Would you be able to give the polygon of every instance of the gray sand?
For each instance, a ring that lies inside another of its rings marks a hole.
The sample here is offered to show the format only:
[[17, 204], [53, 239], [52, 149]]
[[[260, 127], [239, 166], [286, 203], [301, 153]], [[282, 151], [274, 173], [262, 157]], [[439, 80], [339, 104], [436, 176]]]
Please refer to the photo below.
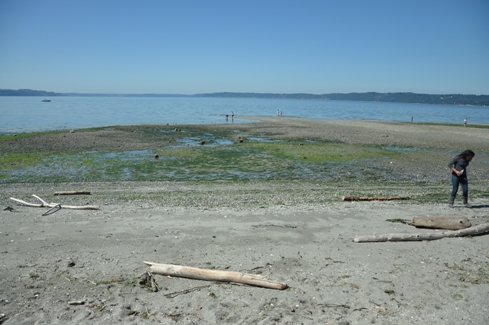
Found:
[[[249, 183], [244, 194], [232, 184], [210, 184], [156, 182], [152, 183], [113, 183], [34, 184], [7, 184], [0, 189], [0, 254], [1, 258], [0, 299], [0, 323], [11, 324], [344, 324], [489, 324], [489, 235], [415, 242], [354, 243], [351, 238], [356, 235], [440, 232], [386, 221], [390, 219], [411, 219], [415, 216], [466, 216], [474, 226], [489, 222], [487, 194], [475, 200], [473, 209], [464, 208], [458, 200], [454, 209], [448, 208], [445, 203], [415, 204], [405, 201], [365, 202], [344, 202], [335, 193], [334, 184], [315, 185], [314, 193], [305, 191], [306, 184]], [[310, 121], [282, 118], [248, 126], [269, 131], [274, 127], [290, 137], [322, 134], [325, 138], [353, 143], [386, 143], [386, 137], [391, 145], [407, 145], [460, 150], [470, 145], [474, 150], [489, 152], [489, 132], [485, 129], [459, 129], [441, 126], [422, 127], [381, 122], [333, 121]], [[143, 261], [261, 274], [273, 280], [287, 283], [289, 288], [282, 291], [255, 287], [154, 275], [161, 290], [154, 292], [138, 285], [138, 277], [148, 270]], [[12, 196], [37, 203], [32, 194], [64, 204], [100, 204], [100, 210], [61, 210], [43, 217], [47, 209], [21, 206], [8, 199]], [[91, 191], [91, 196], [52, 196], [55, 190], [83, 190]], [[332, 197], [327, 204], [314, 203], [322, 195]], [[161, 202], [152, 198], [164, 196], [172, 192], [171, 200]], [[291, 193], [285, 198], [280, 197], [288, 185]], [[470, 139], [457, 133], [470, 131]], [[2, 209], [7, 206], [14, 207], [13, 213]], [[479, 185], [479, 190], [487, 192], [487, 186]], [[137, 194], [132, 201], [129, 194]]]

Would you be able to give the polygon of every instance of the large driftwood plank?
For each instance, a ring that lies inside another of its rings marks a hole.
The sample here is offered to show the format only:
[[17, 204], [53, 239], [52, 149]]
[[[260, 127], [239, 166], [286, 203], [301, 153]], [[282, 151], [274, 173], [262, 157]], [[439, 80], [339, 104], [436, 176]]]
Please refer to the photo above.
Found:
[[430, 217], [424, 216], [415, 216], [412, 221], [407, 224], [420, 228], [439, 229], [454, 230], [458, 230], [467, 228], [471, 227], [471, 223], [466, 217], [462, 216], [434, 216]]
[[461, 230], [451, 231], [449, 230], [441, 232], [420, 234], [414, 234], [398, 233], [377, 235], [365, 236], [356, 236], [352, 238], [354, 242], [360, 243], [361, 242], [377, 242], [410, 241], [437, 240], [442, 238], [461, 237], [472, 235], [480, 235], [489, 232], [489, 223], [485, 223], [487, 224], [482, 224], [475, 227], [466, 228]]
[[148, 265], [153, 273], [169, 276], [173, 276], [212, 281], [233, 282], [281, 290], [288, 288], [287, 284], [270, 280], [260, 275], [250, 274], [245, 274], [238, 272], [202, 269], [198, 268], [179, 265], [167, 264], [162, 264], [150, 262], [144, 262], [144, 264]]

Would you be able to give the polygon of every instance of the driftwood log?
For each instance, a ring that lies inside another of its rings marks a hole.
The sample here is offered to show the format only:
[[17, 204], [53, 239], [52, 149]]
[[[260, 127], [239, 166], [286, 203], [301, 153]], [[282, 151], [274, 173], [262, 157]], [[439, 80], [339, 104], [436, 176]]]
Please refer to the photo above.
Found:
[[43, 203], [40, 204], [30, 203], [22, 200], [11, 197], [10, 199], [24, 205], [31, 207], [46, 207], [53, 208], [58, 206], [61, 208], [68, 209], [89, 210], [97, 210], [100, 208], [97, 206], [86, 205], [84, 206], [78, 206], [62, 205], [58, 203], [48, 203], [36, 195], [32, 195]]
[[58, 191], [54, 192], [54, 195], [88, 195], [92, 194], [88, 191]]
[[408, 222], [407, 224], [420, 228], [439, 229], [454, 230], [458, 230], [467, 228], [471, 227], [471, 223], [466, 217], [462, 216], [435, 216], [431, 217], [421, 216], [423, 217], [418, 216], [413, 218], [412, 222]]
[[443, 238], [462, 237], [468, 236], [479, 235], [489, 232], [489, 223], [485, 223], [474, 227], [467, 228], [460, 230], [449, 230], [440, 232], [432, 233], [414, 234], [402, 233], [384, 234], [380, 235], [362, 236], [356, 236], [352, 238], [354, 242], [360, 243], [361, 242], [372, 242], [415, 241], [431, 240], [435, 240]]
[[342, 199], [344, 201], [382, 201], [401, 200], [406, 200], [410, 198], [408, 197], [369, 197], [349, 196], [343, 196]]
[[144, 262], [144, 264], [148, 265], [153, 273], [162, 275], [182, 277], [201, 280], [231, 282], [263, 287], [281, 290], [288, 288], [287, 284], [270, 280], [260, 275], [252, 274], [246, 274], [238, 272], [214, 270], [203, 269], [179, 265], [166, 264], [162, 264], [150, 262]]

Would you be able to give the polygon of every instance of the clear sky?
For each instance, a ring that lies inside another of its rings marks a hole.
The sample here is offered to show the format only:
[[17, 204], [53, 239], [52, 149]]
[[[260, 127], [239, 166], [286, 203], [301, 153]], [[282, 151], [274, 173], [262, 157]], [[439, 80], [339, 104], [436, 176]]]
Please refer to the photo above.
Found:
[[100, 93], [155, 93], [190, 94], [214, 92], [309, 93], [313, 94], [359, 92], [393, 92], [489, 94], [489, 0], [317, 0], [304, 1], [272, 0], [220, 1], [204, 0], [0, 0], [0, 88], [7, 89], [25, 88], [61, 92]]

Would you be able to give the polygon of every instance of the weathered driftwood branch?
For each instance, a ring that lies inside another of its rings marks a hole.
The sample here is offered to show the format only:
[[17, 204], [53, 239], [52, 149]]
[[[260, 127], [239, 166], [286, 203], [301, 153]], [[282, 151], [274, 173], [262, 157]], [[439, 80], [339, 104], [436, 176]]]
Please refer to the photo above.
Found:
[[462, 216], [435, 216], [431, 217], [421, 216], [415, 216], [412, 221], [406, 224], [421, 228], [439, 229], [454, 230], [458, 230], [467, 228], [471, 227], [471, 223], [466, 217]]
[[36, 195], [32, 195], [43, 203], [40, 204], [30, 203], [22, 200], [11, 197], [10, 199], [24, 205], [31, 207], [46, 207], [53, 208], [59, 205], [61, 209], [62, 208], [67, 209], [90, 210], [98, 210], [100, 206], [92, 206], [88, 205], [84, 206], [78, 206], [62, 205], [58, 203], [48, 203]]
[[458, 237], [462, 237], [472, 235], [480, 235], [489, 232], [489, 223], [485, 223], [477, 226], [454, 231], [446, 231], [434, 233], [416, 234], [412, 234], [398, 233], [378, 235], [364, 236], [356, 236], [352, 238], [354, 242], [375, 242], [398, 241], [412, 241], [435, 240], [445, 238]]
[[182, 277], [195, 279], [212, 281], [233, 282], [281, 290], [288, 288], [287, 284], [270, 280], [260, 275], [250, 274], [245, 274], [238, 272], [214, 270], [203, 269], [178, 265], [166, 264], [161, 264], [150, 262], [144, 262], [144, 264], [148, 265], [153, 273], [162, 275]]
[[88, 195], [92, 194], [88, 191], [58, 191], [54, 192], [54, 195]]
[[382, 201], [401, 200], [406, 200], [410, 198], [408, 197], [368, 197], [350, 196], [344, 196], [342, 197], [343, 201]]

